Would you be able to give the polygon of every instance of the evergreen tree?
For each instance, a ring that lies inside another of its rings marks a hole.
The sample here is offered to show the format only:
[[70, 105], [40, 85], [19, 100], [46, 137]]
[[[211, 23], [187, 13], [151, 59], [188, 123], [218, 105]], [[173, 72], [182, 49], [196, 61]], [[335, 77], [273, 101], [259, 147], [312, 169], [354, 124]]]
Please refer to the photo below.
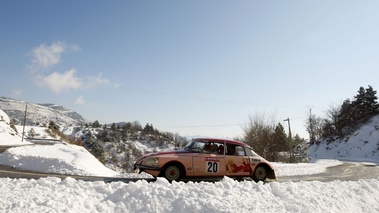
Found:
[[48, 129], [52, 130], [54, 133], [54, 131], [58, 131], [59, 130], [59, 126], [55, 124], [55, 122], [54, 121], [50, 121], [48, 127]]
[[27, 134], [28, 138], [34, 138], [36, 134], [35, 130], [33, 129], [35, 128], [31, 128], [28, 132], [28, 136]]
[[322, 125], [322, 133], [321, 137], [323, 138], [332, 136], [336, 134], [336, 132], [333, 122], [327, 119], [324, 119], [324, 121]]
[[114, 123], [112, 123], [111, 128], [112, 131], [116, 131], [116, 124]]
[[84, 136], [82, 142], [84, 147], [92, 153], [99, 161], [104, 162], [104, 158], [105, 150], [103, 144], [100, 140], [97, 140], [93, 134], [88, 130]]
[[370, 85], [367, 89], [360, 87], [357, 94], [351, 103], [349, 99], [345, 100], [341, 106], [340, 111], [337, 117], [336, 128], [339, 135], [345, 135], [350, 133], [355, 130], [358, 125], [364, 123], [373, 116], [377, 115], [379, 112], [379, 105], [377, 101], [376, 93]]
[[353, 107], [349, 99], [346, 99], [341, 106], [340, 111], [337, 117], [336, 129], [339, 135], [344, 135], [348, 132], [346, 132], [346, 127], [350, 127], [354, 123], [353, 116]]
[[153, 125], [149, 125], [149, 123], [147, 123], [144, 128], [143, 131], [144, 134], [154, 134], [155, 133], [155, 129], [154, 131]]
[[308, 157], [308, 148], [304, 138], [300, 138], [300, 137], [297, 133], [293, 139], [294, 146], [294, 150], [295, 162], [307, 162], [309, 158]]
[[97, 135], [98, 135], [98, 138], [105, 142], [110, 142], [111, 140], [111, 139], [108, 129], [101, 129], [103, 130], [99, 131]]
[[287, 136], [284, 129], [283, 125], [280, 123], [278, 123], [274, 130], [273, 134], [272, 135], [271, 144], [269, 152], [270, 154], [270, 161], [278, 161], [279, 159], [279, 152], [281, 152], [288, 151], [289, 149]]
[[377, 91], [374, 91], [372, 87], [370, 85], [369, 88], [366, 89], [366, 98], [368, 102], [367, 110], [370, 112], [369, 115], [370, 116], [374, 116], [379, 114], [379, 108], [378, 97], [376, 95]]
[[321, 130], [321, 136], [324, 137], [329, 136], [335, 134], [342, 136], [352, 133], [359, 125], [365, 123], [372, 117], [379, 114], [379, 105], [377, 100], [376, 91], [370, 86], [366, 89], [360, 87], [356, 96], [355, 95], [353, 101], [346, 99], [339, 108], [334, 108], [329, 111], [329, 116], [332, 120], [330, 121], [326, 120], [323, 122], [323, 126]]
[[365, 89], [361, 86], [358, 92], [359, 93], [355, 96], [355, 100], [352, 102], [354, 113], [354, 120], [357, 122], [365, 122], [370, 118], [373, 116], [378, 114], [379, 110], [379, 106], [377, 100], [376, 93], [370, 85], [369, 88]]
[[358, 91], [358, 94], [354, 97], [355, 99], [352, 103], [352, 107], [354, 112], [353, 114], [353, 118], [354, 122], [361, 121], [363, 121], [366, 117], [366, 109], [368, 102], [367, 104], [366, 96], [366, 92], [364, 88], [362, 87], [360, 87]]
[[92, 127], [95, 128], [99, 128], [100, 126], [100, 124], [98, 120], [97, 119], [94, 123], [93, 121]]
[[285, 132], [283, 125], [280, 123], [278, 123], [278, 124], [275, 128], [273, 136], [273, 140], [277, 145], [277, 151], [281, 152], [282, 151], [288, 151], [289, 147], [288, 146], [288, 137], [286, 133]]

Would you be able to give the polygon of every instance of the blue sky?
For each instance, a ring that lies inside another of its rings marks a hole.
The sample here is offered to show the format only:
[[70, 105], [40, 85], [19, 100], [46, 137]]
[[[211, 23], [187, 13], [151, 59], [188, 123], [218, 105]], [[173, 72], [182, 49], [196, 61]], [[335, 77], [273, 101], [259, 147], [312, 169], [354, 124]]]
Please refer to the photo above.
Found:
[[161, 131], [168, 131], [185, 136], [197, 135], [215, 137], [228, 137], [243, 136], [242, 129], [249, 120], [249, 115], [263, 114], [269, 121], [271, 117], [288, 128], [285, 118], [290, 118], [292, 132], [308, 138], [304, 124], [310, 109], [318, 116], [324, 117], [330, 105], [338, 105], [345, 99], [354, 97], [360, 86], [367, 88], [370, 84], [375, 90], [379, 89], [379, 1], [218, 1], [171, 1], [0, 1], [0, 68], [2, 75], [0, 82], [0, 95], [36, 103], [54, 103], [75, 110], [89, 120], [104, 123], [138, 120], [142, 125], [149, 123]]

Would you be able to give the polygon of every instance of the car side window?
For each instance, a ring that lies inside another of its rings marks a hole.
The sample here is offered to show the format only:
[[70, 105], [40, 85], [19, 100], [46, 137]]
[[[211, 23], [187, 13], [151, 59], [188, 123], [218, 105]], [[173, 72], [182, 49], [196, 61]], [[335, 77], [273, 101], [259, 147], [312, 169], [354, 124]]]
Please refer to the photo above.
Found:
[[251, 148], [245, 147], [245, 151], [247, 156], [254, 156], [254, 157], [258, 156]]
[[211, 151], [211, 146], [212, 148], [211, 143], [206, 143], [203, 147], [203, 153], [210, 153]]
[[223, 155], [224, 155], [224, 151], [225, 149], [223, 144], [219, 144], [218, 149], [218, 154]]
[[236, 155], [241, 156], [245, 156], [245, 152], [244, 147], [240, 146], [237, 146], [235, 147]]
[[199, 152], [202, 150], [205, 144], [204, 142], [196, 142], [192, 145], [191, 149], [192, 151]]
[[229, 144], [227, 144], [226, 147], [226, 155], [235, 155], [235, 145]]
[[245, 151], [247, 156], [254, 156], [252, 150], [246, 147], [245, 146]]
[[205, 144], [203, 149], [203, 153], [212, 154], [222, 154], [223, 156], [224, 152], [224, 148], [223, 144], [216, 142], [209, 142]]

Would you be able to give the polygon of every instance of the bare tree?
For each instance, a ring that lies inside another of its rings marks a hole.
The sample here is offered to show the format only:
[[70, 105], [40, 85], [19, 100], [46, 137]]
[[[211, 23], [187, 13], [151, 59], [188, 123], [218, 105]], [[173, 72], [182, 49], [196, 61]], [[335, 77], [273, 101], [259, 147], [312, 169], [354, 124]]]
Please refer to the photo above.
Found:
[[323, 127], [324, 121], [321, 117], [317, 117], [317, 116], [313, 114], [308, 117], [310, 118], [306, 120], [306, 128], [308, 132], [309, 132], [311, 136], [310, 141], [311, 144], [315, 143], [316, 141], [323, 137]]
[[338, 116], [340, 112], [341, 108], [341, 104], [337, 105], [338, 104], [331, 104], [330, 103], [329, 108], [326, 112], [327, 117], [331, 122], [334, 127], [336, 127], [337, 126]]
[[253, 116], [249, 115], [249, 123], [243, 129], [245, 134], [244, 141], [251, 146], [252, 146], [255, 151], [260, 155], [265, 158], [272, 156], [270, 152], [275, 144], [272, 140], [272, 136], [275, 130], [275, 119], [271, 118], [271, 120], [266, 121], [264, 114], [256, 114]]

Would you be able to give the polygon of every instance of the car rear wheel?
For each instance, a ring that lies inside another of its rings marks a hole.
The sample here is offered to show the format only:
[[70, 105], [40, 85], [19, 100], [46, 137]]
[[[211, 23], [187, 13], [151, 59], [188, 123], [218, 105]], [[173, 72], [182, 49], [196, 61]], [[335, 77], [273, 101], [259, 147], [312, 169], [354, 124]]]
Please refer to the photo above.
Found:
[[165, 170], [164, 174], [165, 178], [171, 182], [172, 181], [178, 181], [180, 178], [182, 174], [180, 168], [178, 166], [174, 165], [169, 165], [171, 166], [168, 166]]
[[253, 180], [257, 182], [261, 181], [265, 181], [265, 180], [267, 177], [267, 170], [265, 166], [258, 166], [255, 170], [253, 176]]

